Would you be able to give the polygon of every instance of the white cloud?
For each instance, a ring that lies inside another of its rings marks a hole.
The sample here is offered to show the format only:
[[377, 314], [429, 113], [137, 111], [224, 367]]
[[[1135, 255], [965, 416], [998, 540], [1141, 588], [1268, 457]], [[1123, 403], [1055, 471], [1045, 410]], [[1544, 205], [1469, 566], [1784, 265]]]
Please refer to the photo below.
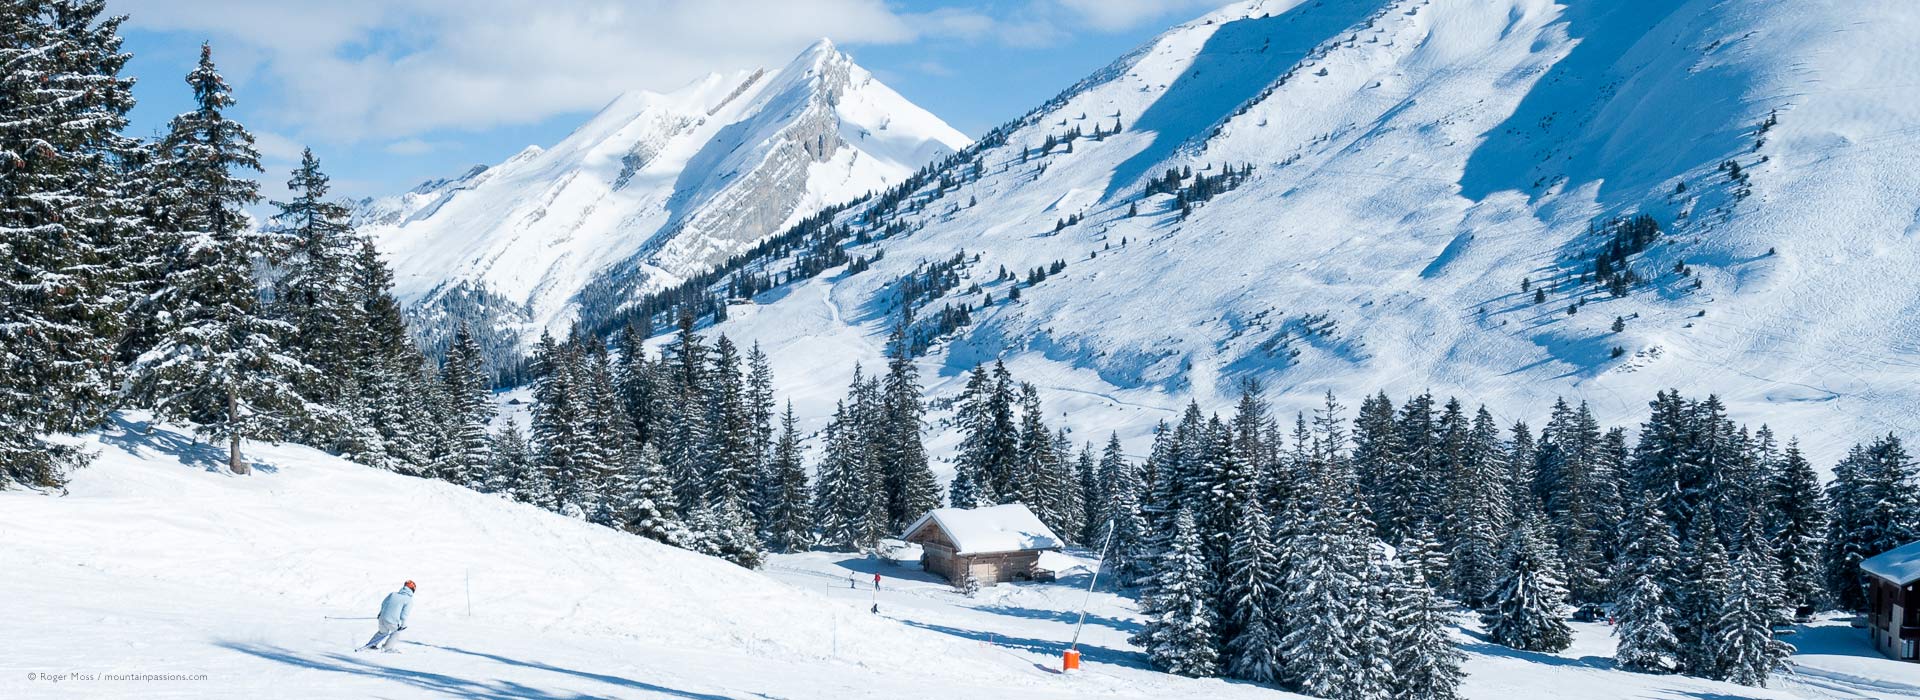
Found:
[[1028, 0], [997, 17], [952, 6], [923, 12], [895, 11], [888, 0], [343, 0], [236, 2], [229, 0], [172, 0], [162, 3], [129, 1], [130, 29], [182, 32], [213, 40], [217, 59], [230, 81], [270, 101], [253, 103], [284, 130], [304, 138], [337, 142], [384, 141], [390, 153], [422, 153], [433, 144], [405, 141], [439, 129], [474, 130], [535, 122], [559, 113], [594, 110], [623, 90], [671, 90], [711, 72], [778, 66], [822, 35], [849, 45], [948, 39], [1029, 47], [1053, 45], [1077, 31], [1115, 32], [1217, 0]]
[[1127, 30], [1174, 13], [1188, 13], [1222, 4], [1217, 0], [1054, 0], [1096, 30], [1110, 32]]
[[384, 149], [389, 154], [404, 156], [411, 156], [422, 155], [436, 150], [438, 144], [418, 138], [407, 138], [389, 143]]
[[275, 132], [258, 130], [253, 130], [252, 133], [255, 138], [255, 146], [264, 159], [275, 161], [297, 161], [301, 158], [305, 145], [296, 140]]
[[955, 35], [985, 31], [979, 17], [962, 12], [936, 12], [907, 16], [890, 11], [882, 0], [730, 0], [722, 3], [697, 0], [541, 0], [338, 0], [304, 3], [175, 0], [129, 7], [131, 28], [192, 33], [212, 39], [221, 69], [236, 83], [267, 81], [277, 88], [271, 116], [300, 132], [334, 140], [399, 139], [442, 128], [475, 129], [535, 121], [557, 113], [594, 109], [622, 90], [671, 89], [713, 71], [780, 65], [821, 35], [849, 44], [907, 42], [925, 34]]

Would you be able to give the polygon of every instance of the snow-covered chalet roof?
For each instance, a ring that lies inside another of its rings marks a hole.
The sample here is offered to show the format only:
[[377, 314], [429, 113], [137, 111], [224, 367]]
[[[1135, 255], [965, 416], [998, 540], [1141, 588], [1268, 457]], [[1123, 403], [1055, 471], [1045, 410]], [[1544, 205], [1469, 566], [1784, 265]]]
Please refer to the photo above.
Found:
[[1875, 576], [1886, 579], [1903, 586], [1920, 580], [1920, 541], [1915, 541], [1864, 560], [1859, 564], [1862, 570]]
[[918, 531], [930, 520], [953, 541], [957, 555], [1033, 550], [1057, 549], [1062, 541], [1023, 504], [1014, 503], [975, 509], [945, 508], [934, 509], [906, 528], [903, 537]]

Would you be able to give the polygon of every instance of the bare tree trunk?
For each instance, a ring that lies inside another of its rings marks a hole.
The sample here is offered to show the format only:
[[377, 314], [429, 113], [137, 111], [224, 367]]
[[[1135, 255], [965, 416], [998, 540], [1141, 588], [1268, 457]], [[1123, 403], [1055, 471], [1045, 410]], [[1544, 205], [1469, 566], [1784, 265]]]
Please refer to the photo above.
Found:
[[241, 436], [239, 428], [238, 402], [236, 394], [230, 390], [228, 396], [228, 413], [230, 434], [229, 441], [229, 467], [231, 472], [237, 475], [245, 475], [250, 473], [250, 467], [243, 461], [241, 451]]

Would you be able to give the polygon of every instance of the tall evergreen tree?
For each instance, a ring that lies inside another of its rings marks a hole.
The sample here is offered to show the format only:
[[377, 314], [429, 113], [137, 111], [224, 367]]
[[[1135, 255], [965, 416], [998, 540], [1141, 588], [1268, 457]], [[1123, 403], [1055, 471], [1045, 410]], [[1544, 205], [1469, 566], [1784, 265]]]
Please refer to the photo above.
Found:
[[877, 464], [885, 494], [888, 532], [898, 533], [922, 515], [938, 507], [941, 499], [938, 484], [931, 470], [922, 440], [924, 409], [918, 375], [905, 335], [906, 319], [896, 325], [888, 346], [888, 368], [883, 383], [878, 429]]
[[1281, 598], [1279, 583], [1284, 578], [1272, 538], [1272, 525], [1259, 500], [1249, 499], [1239, 503], [1236, 524], [1239, 532], [1230, 545], [1223, 593], [1232, 616], [1227, 627], [1226, 672], [1233, 677], [1263, 683], [1273, 683], [1279, 678], [1282, 666], [1280, 629], [1275, 618]]
[[1622, 532], [1621, 553], [1617, 566], [1614, 616], [1617, 622], [1613, 633], [1619, 639], [1615, 656], [1617, 665], [1628, 670], [1657, 673], [1672, 670], [1678, 655], [1679, 642], [1673, 627], [1678, 617], [1669, 592], [1677, 564], [1678, 544], [1665, 517], [1650, 500], [1636, 505], [1634, 515]]
[[773, 449], [770, 470], [775, 486], [766, 517], [769, 548], [777, 552], [792, 552], [806, 549], [812, 542], [813, 521], [805, 468], [802, 463], [792, 406], [790, 401], [781, 422], [781, 433]]
[[1787, 604], [1797, 612], [1811, 613], [1823, 601], [1825, 589], [1821, 566], [1827, 523], [1819, 478], [1812, 466], [1800, 451], [1797, 442], [1790, 442], [1771, 472], [1771, 499], [1769, 533], [1778, 555]]
[[1920, 537], [1920, 493], [1916, 493], [1915, 467], [1897, 436], [1889, 434], [1866, 445], [1856, 445], [1835, 468], [1826, 495], [1830, 517], [1826, 547], [1828, 589], [1835, 605], [1844, 610], [1864, 610], [1867, 601], [1864, 575], [1858, 570], [1860, 561]]
[[[706, 423], [709, 427], [708, 468], [702, 473], [704, 502], [717, 508], [724, 503], [734, 507], [734, 514], [741, 514], [750, 501], [759, 459], [753, 452], [756, 439], [748, 404], [746, 388], [736, 347], [724, 334], [716, 342], [707, 374], [708, 402]], [[725, 510], [715, 510], [715, 518], [729, 517]]]
[[[275, 272], [272, 282], [272, 313], [292, 327], [286, 341], [315, 372], [310, 384], [299, 387], [310, 401], [331, 406], [342, 406], [352, 393], [350, 367], [354, 349], [352, 334], [341, 332], [342, 323], [351, 323], [354, 298], [351, 293], [353, 257], [358, 248], [346, 205], [329, 199], [330, 179], [320, 170], [318, 158], [307, 148], [287, 184], [292, 195], [287, 202], [271, 202], [277, 212], [267, 224], [266, 255]], [[323, 420], [298, 432], [298, 436], [321, 444], [332, 443], [345, 427], [342, 416], [329, 415]]]
[[1791, 617], [1782, 606], [1779, 564], [1772, 546], [1756, 520], [1743, 538], [1739, 552], [1732, 562], [1728, 586], [1729, 598], [1722, 603], [1713, 631], [1714, 655], [1725, 678], [1741, 685], [1764, 686], [1772, 672], [1787, 668], [1787, 660], [1795, 650], [1793, 646], [1775, 637], [1773, 628]]
[[75, 447], [43, 441], [45, 433], [82, 431], [100, 424], [115, 403], [114, 339], [121, 333], [129, 289], [121, 269], [129, 265], [138, 236], [137, 184], [126, 176], [142, 155], [137, 143], [123, 136], [133, 80], [118, 74], [130, 56], [122, 51], [118, 29], [125, 17], [105, 17], [101, 0], [48, 0], [10, 3], [0, 11], [0, 257], [7, 265], [0, 273], [0, 403], [0, 490], [13, 483], [33, 488], [62, 489], [68, 470], [85, 463], [87, 455]]
[[1482, 406], [1476, 413], [1458, 463], [1454, 466], [1450, 495], [1453, 506], [1445, 524], [1451, 544], [1452, 578], [1456, 595], [1470, 606], [1480, 606], [1492, 594], [1499, 575], [1499, 550], [1513, 514], [1511, 472], [1505, 461], [1506, 454], [1500, 442], [1499, 427], [1488, 410]]
[[495, 413], [481, 349], [464, 322], [457, 330], [449, 348], [446, 360], [442, 367], [442, 382], [449, 399], [450, 433], [453, 445], [441, 477], [456, 484], [477, 485], [487, 470], [492, 457], [487, 430]]
[[1675, 587], [1675, 600], [1677, 615], [1678, 665], [1683, 673], [1710, 678], [1724, 678], [1726, 667], [1720, 653], [1722, 648], [1715, 636], [1721, 615], [1731, 594], [1732, 572], [1726, 549], [1711, 518], [1701, 517], [1693, 521], [1694, 530], [1687, 537], [1689, 548], [1680, 568]]
[[1392, 631], [1390, 643], [1392, 666], [1391, 697], [1395, 700], [1451, 700], [1458, 697], [1457, 689], [1465, 674], [1461, 667], [1466, 656], [1452, 641], [1451, 605], [1411, 568], [1403, 566], [1398, 569], [1392, 590], [1389, 627]]
[[655, 376], [659, 382], [654, 398], [659, 403], [652, 414], [659, 427], [651, 432], [659, 447], [663, 461], [674, 486], [677, 502], [684, 504], [696, 504], [704, 501], [703, 476], [708, 472], [710, 461], [711, 430], [708, 421], [708, 350], [694, 330], [693, 317], [683, 314], [674, 340], [667, 346]]
[[689, 546], [694, 538], [680, 519], [671, 479], [662, 463], [657, 449], [650, 445], [643, 445], [627, 465], [630, 477], [624, 481], [632, 488], [620, 501], [619, 518], [625, 531], [669, 545], [683, 547]]
[[1213, 580], [1205, 558], [1195, 520], [1190, 510], [1182, 509], [1175, 516], [1175, 534], [1157, 587], [1158, 615], [1150, 621], [1143, 632], [1150, 662], [1156, 667], [1166, 672], [1195, 677], [1214, 676], [1220, 669], [1218, 630], [1219, 622], [1215, 615]]
[[162, 143], [162, 156], [176, 183], [183, 230], [192, 232], [170, 285], [178, 297], [170, 306], [174, 313], [158, 345], [137, 360], [137, 387], [161, 419], [192, 423], [197, 433], [227, 442], [228, 468], [237, 475], [251, 472], [239, 451], [242, 438], [278, 440], [313, 410], [297, 387], [310, 381], [314, 370], [289, 351], [284, 342], [293, 329], [263, 312], [254, 271], [263, 251], [259, 239], [249, 231], [244, 207], [259, 201], [258, 184], [241, 173], [261, 170], [252, 135], [223, 113], [234, 103], [227, 86], [213, 64], [210, 46], [203, 45], [198, 66], [186, 79], [193, 90], [196, 108], [174, 118]]
[[1491, 607], [1482, 616], [1489, 637], [1498, 644], [1525, 651], [1558, 652], [1572, 644], [1571, 630], [1561, 615], [1567, 595], [1559, 577], [1559, 561], [1550, 539], [1542, 532], [1545, 526], [1530, 516], [1514, 528], [1502, 553], [1503, 567], [1508, 572], [1499, 586]]
[[540, 484], [533, 476], [533, 459], [526, 440], [515, 422], [510, 421], [491, 438], [491, 462], [489, 466], [488, 477], [482, 488], [485, 492], [505, 494], [522, 503], [536, 503], [542, 500], [541, 495], [533, 491]]

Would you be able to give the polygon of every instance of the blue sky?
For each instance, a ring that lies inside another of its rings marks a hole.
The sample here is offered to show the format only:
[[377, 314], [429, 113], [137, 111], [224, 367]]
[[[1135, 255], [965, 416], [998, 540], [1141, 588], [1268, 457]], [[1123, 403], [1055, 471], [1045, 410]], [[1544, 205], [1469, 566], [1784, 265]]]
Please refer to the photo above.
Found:
[[551, 145], [623, 89], [671, 90], [709, 72], [780, 66], [816, 38], [826, 35], [888, 85], [971, 136], [1028, 110], [1172, 24], [1198, 15], [1222, 0], [999, 0], [969, 3], [916, 0], [334, 0], [259, 2], [230, 0], [108, 0], [114, 11], [129, 14], [125, 48], [135, 55], [127, 71], [138, 78], [132, 132], [143, 137], [163, 130], [169, 117], [190, 107], [183, 77], [196, 59], [199, 42], [209, 40], [239, 103], [233, 113], [257, 135], [267, 166], [265, 193], [276, 197], [302, 146], [314, 147], [342, 196], [392, 194], [429, 178], [458, 174], [474, 163], [496, 163], [529, 144]]

